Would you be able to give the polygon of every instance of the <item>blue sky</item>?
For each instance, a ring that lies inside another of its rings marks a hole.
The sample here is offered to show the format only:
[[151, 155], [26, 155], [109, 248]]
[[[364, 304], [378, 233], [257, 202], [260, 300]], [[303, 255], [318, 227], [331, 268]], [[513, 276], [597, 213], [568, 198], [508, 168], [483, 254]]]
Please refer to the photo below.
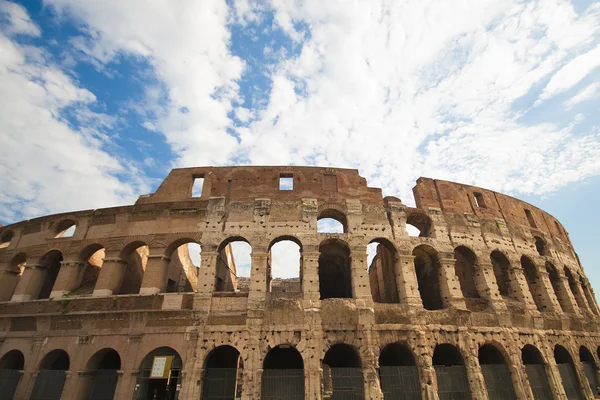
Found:
[[600, 3], [588, 1], [444, 0], [375, 1], [250, 1], [49, 0], [12, 2], [0, 0], [0, 223], [6, 224], [44, 214], [133, 203], [140, 194], [152, 192], [173, 166], [259, 164], [327, 165], [358, 168], [371, 184], [413, 205], [411, 189], [419, 175], [452, 180], [497, 190], [531, 202], [556, 216], [566, 226], [594, 287], [600, 292], [600, 275], [595, 254], [600, 218], [595, 210], [600, 188]]

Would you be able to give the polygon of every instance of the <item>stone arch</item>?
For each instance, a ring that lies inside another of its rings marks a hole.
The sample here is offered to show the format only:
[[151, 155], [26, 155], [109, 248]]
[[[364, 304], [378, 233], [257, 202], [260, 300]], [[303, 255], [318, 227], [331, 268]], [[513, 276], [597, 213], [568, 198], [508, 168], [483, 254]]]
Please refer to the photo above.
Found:
[[566, 348], [557, 344], [554, 348], [554, 356], [559, 372], [564, 390], [568, 399], [583, 399], [584, 397], [581, 390], [581, 383], [580, 383], [575, 369], [573, 360], [570, 354]]
[[166, 292], [170, 293], [177, 292], [193, 292], [197, 287], [197, 279], [201, 261], [201, 257], [202, 247], [200, 242], [193, 238], [185, 237], [174, 240], [165, 250], [165, 256], [170, 260], [167, 269], [167, 273]]
[[322, 300], [330, 298], [353, 298], [353, 292], [351, 274], [351, 252], [348, 244], [344, 241], [337, 239], [327, 239], [320, 244], [319, 249], [320, 254], [318, 262], [319, 284], [320, 297]]
[[23, 370], [25, 361], [23, 353], [17, 349], [13, 349], [5, 353], [0, 359], [0, 370]]
[[598, 367], [591, 352], [587, 347], [582, 345], [579, 349], [579, 359], [582, 364], [585, 375], [591, 390], [594, 395], [598, 395], [600, 390], [600, 383], [598, 379]]
[[282, 398], [293, 399], [304, 399], [304, 362], [301, 354], [294, 346], [283, 344], [270, 349], [263, 360], [263, 369], [261, 387], [261, 400], [277, 400]]
[[431, 237], [432, 231], [432, 220], [428, 215], [423, 212], [413, 211], [414, 212], [407, 211], [406, 225], [410, 225], [419, 230], [419, 237]]
[[419, 398], [421, 393], [419, 381], [419, 375], [414, 355], [408, 344], [404, 342], [395, 342], [386, 345], [381, 350], [379, 356], [379, 372], [381, 387], [385, 398]]
[[578, 284], [576, 280], [568, 267], [565, 266], [564, 271], [570, 289], [574, 297], [579, 308], [583, 310], [588, 308], [580, 290], [579, 289]]
[[7, 301], [11, 299], [19, 282], [27, 261], [27, 255], [22, 252], [15, 255], [8, 264], [8, 267], [6, 271], [0, 278], [0, 301]]
[[530, 388], [535, 399], [550, 399], [554, 398], [549, 384], [548, 375], [546, 369], [546, 363], [541, 353], [538, 348], [530, 344], [526, 344], [521, 350], [521, 358], [524, 365]]
[[63, 255], [61, 251], [57, 250], [51, 250], [43, 255], [40, 261], [43, 277], [41, 281], [41, 285], [37, 293], [32, 293], [32, 298], [43, 299], [47, 299], [49, 298], [59, 273], [63, 259]]
[[[140, 364], [136, 382], [138, 386], [138, 398], [144, 399], [154, 395], [158, 398], [166, 398], [166, 393], [175, 393], [177, 384], [181, 382], [181, 373], [183, 364], [182, 359], [177, 351], [170, 347], [157, 347], [146, 355], [143, 359]], [[161, 360], [156, 362], [164, 362], [164, 368], [157, 368], [155, 372], [162, 372], [162, 375], [155, 375], [150, 379], [153, 368], [153, 364], [157, 358]]]
[[13, 399], [24, 369], [24, 356], [21, 350], [13, 349], [4, 354], [0, 360], [0, 395], [5, 399]]
[[126, 245], [121, 252], [121, 258], [125, 263], [124, 271], [120, 286], [117, 292], [112, 294], [138, 294], [141, 288], [150, 250], [146, 242], [138, 240], [134, 240]]
[[380, 303], [400, 303], [396, 278], [398, 258], [396, 248], [388, 239], [382, 238], [377, 238], [370, 241], [367, 250], [371, 245], [376, 244], [376, 253], [368, 268], [370, 287], [373, 301]]
[[332, 393], [332, 398], [336, 398], [336, 396], [356, 396], [356, 398], [363, 398], [364, 394], [364, 380], [362, 370], [362, 364], [359, 352], [354, 346], [344, 343], [338, 342], [329, 347], [322, 361], [325, 391], [329, 389]]
[[595, 300], [595, 297], [592, 292], [591, 287], [589, 283], [585, 282], [583, 276], [580, 276], [579, 279], [580, 285], [582, 289], [585, 299], [586, 297], [588, 307], [594, 314], [598, 314], [597, 304]]
[[542, 290], [541, 285], [539, 281], [539, 275], [537, 271], [537, 268], [531, 259], [526, 256], [521, 256], [521, 263], [528, 286], [531, 295], [539, 311], [543, 311], [544, 309], [543, 305]]
[[212, 349], [207, 355], [204, 361], [204, 366], [202, 396], [205, 400], [217, 398], [237, 398], [241, 396], [242, 384], [243, 360], [239, 351], [233, 345], [221, 345]]
[[545, 240], [538, 236], [534, 236], [535, 246], [536, 250], [540, 256], [544, 256], [548, 255], [548, 249], [547, 244]]
[[478, 359], [481, 369], [488, 394], [490, 399], [494, 399], [498, 398], [505, 399], [517, 399], [513, 385], [508, 383], [512, 381], [512, 377], [503, 352], [493, 344], [488, 343], [478, 348]]
[[104, 260], [106, 253], [106, 251], [103, 245], [99, 243], [94, 243], [85, 247], [79, 254], [79, 262], [83, 264], [83, 271], [80, 282], [77, 287], [71, 290], [70, 294], [74, 294], [78, 295], [85, 294], [92, 294], [99, 276]]
[[49, 352], [44, 356], [39, 365], [38, 372], [31, 395], [31, 400], [39, 400], [43, 399], [54, 400], [60, 400], [68, 371], [70, 367], [70, 360], [68, 355], [63, 349], [56, 349]]
[[8, 231], [2, 232], [0, 235], [0, 249], [3, 249], [9, 247], [14, 235], [13, 231], [9, 230]]
[[[303, 251], [302, 242], [296, 236], [290, 235], [285, 235], [277, 237], [270, 242], [267, 251], [267, 292], [302, 292], [303, 266]], [[297, 274], [295, 271], [297, 266]], [[296, 259], [296, 251], [297, 253], [297, 260]]]
[[490, 253], [490, 258], [493, 268], [494, 273], [499, 291], [501, 296], [510, 297], [514, 297], [511, 293], [510, 286], [510, 280], [509, 276], [510, 262], [506, 256], [501, 251], [495, 250]]
[[68, 238], [73, 237], [77, 228], [77, 222], [72, 219], [64, 219], [54, 225], [53, 234], [53, 238]]
[[[240, 282], [240, 278], [249, 278], [251, 267], [251, 259], [252, 245], [247, 239], [241, 236], [231, 236], [223, 240], [218, 247], [215, 274], [215, 279], [214, 290], [217, 292], [228, 292], [247, 291], [249, 282]], [[248, 259], [246, 260], [240, 257], [236, 260], [233, 248], [237, 243], [245, 243], [249, 250], [247, 256], [245, 253], [248, 249], [243, 253]], [[242, 271], [248, 269], [248, 274]], [[240, 287], [244, 287], [243, 291]]]
[[333, 208], [327, 208], [320, 211], [317, 218], [317, 231], [320, 233], [348, 233], [348, 228], [347, 218], [344, 211]]
[[415, 273], [417, 278], [418, 288], [424, 308], [428, 310], [436, 310], [444, 308], [440, 288], [440, 281], [439, 277], [441, 268], [437, 251], [436, 249], [428, 245], [419, 245], [413, 249], [412, 254], [415, 257], [414, 262]]
[[558, 272], [555, 266], [551, 263], [548, 260], [545, 265], [546, 271], [548, 273], [548, 277], [552, 288], [561, 309], [564, 312], [568, 311], [568, 305], [562, 295], [559, 279]]
[[477, 258], [474, 252], [466, 246], [459, 246], [454, 249], [455, 269], [456, 276], [458, 277], [463, 297], [468, 298], [481, 298], [477, 290], [476, 283], [474, 278], [477, 272]]
[[87, 362], [84, 378], [81, 387], [81, 391], [85, 399], [95, 400], [113, 399], [119, 375], [117, 371], [121, 370], [121, 358], [118, 352], [111, 348], [104, 348], [94, 353]]
[[436, 374], [438, 390], [438, 397], [442, 400], [457, 398], [468, 398], [471, 396], [468, 379], [463, 356], [457, 346], [447, 343], [437, 344], [434, 350], [432, 361]]

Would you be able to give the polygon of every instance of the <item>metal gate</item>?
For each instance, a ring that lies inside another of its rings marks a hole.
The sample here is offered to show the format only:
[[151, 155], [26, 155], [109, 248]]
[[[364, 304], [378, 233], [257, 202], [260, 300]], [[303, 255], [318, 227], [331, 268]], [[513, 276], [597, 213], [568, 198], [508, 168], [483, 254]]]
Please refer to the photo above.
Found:
[[497, 400], [516, 399], [516, 396], [512, 382], [512, 378], [508, 366], [505, 364], [482, 364], [481, 368], [489, 398], [491, 400]]
[[117, 370], [98, 370], [93, 373], [91, 394], [90, 395], [89, 400], [113, 400], [117, 382], [118, 378]]
[[553, 397], [545, 371], [544, 366], [540, 364], [526, 364], [525, 367], [528, 380], [535, 400], [553, 400]]
[[583, 363], [583, 369], [591, 389], [594, 395], [598, 395], [599, 393], [599, 385], [597, 377], [597, 372], [593, 364], [589, 363]]
[[31, 400], [60, 400], [66, 377], [66, 371], [62, 370], [39, 370], [32, 392]]
[[330, 368], [331, 376], [331, 386], [332, 392], [330, 397], [327, 398], [330, 400], [364, 400], [364, 386], [362, 368]]
[[380, 381], [383, 394], [385, 400], [417, 400], [421, 399], [421, 393], [417, 369], [416, 366], [383, 366], [379, 368]]
[[583, 399], [579, 387], [578, 378], [577, 380], [576, 374], [572, 365], [567, 363], [561, 363], [563, 364], [558, 364], [558, 368], [561, 378], [564, 389], [568, 399], [581, 400]]
[[304, 400], [304, 369], [264, 369], [262, 375], [261, 398], [263, 400], [277, 400], [281, 399], [294, 400]]
[[0, 398], [3, 400], [12, 400], [21, 376], [21, 371], [17, 370], [0, 370]]
[[231, 400], [236, 399], [237, 385], [237, 368], [207, 368], [205, 371], [203, 386], [203, 391], [202, 400]]
[[435, 366], [434, 368], [436, 373], [438, 389], [438, 395], [440, 400], [467, 400], [471, 399], [471, 395], [470, 391], [465, 367], [461, 365], [456, 365], [454, 366]]

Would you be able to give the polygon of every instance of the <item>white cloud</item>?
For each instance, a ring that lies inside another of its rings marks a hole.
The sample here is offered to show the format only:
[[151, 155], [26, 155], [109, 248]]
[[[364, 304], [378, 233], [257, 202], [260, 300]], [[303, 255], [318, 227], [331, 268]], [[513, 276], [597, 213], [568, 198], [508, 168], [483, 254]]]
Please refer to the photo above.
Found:
[[569, 108], [589, 100], [595, 99], [600, 97], [600, 82], [595, 82], [582, 89], [578, 94], [567, 100], [563, 103]]
[[0, 16], [7, 19], [8, 24], [5, 28], [5, 31], [9, 34], [20, 34], [32, 36], [40, 36], [41, 33], [39, 27], [31, 21], [30, 17], [24, 7], [15, 3], [2, 0], [0, 0]]

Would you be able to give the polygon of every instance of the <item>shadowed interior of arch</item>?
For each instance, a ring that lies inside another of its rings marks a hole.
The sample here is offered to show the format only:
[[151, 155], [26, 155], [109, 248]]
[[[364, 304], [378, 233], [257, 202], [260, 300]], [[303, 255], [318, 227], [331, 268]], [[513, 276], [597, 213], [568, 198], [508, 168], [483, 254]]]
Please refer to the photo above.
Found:
[[458, 348], [453, 345], [445, 343], [446, 344], [438, 344], [435, 348], [432, 361], [436, 374], [438, 386], [438, 395], [441, 400], [460, 398], [470, 398], [470, 390], [463, 358]]
[[559, 344], [554, 347], [554, 356], [559, 372], [565, 393], [568, 399], [583, 400], [584, 396], [581, 390], [581, 385], [577, 374], [574, 367], [573, 359], [567, 349]]
[[417, 277], [418, 288], [424, 308], [428, 310], [436, 310], [444, 308], [442, 297], [440, 291], [439, 275], [440, 271], [440, 266], [437, 253], [432, 247], [423, 245], [415, 248], [412, 253], [414, 257], [414, 263], [415, 273]]
[[530, 386], [535, 398], [546, 399], [552, 399], [553, 397], [546, 372], [544, 360], [539, 350], [535, 346], [528, 344], [523, 347], [521, 351], [521, 356]]
[[367, 260], [370, 288], [373, 301], [381, 303], [400, 303], [399, 298], [398, 289], [396, 281], [397, 255], [394, 246], [386, 240], [378, 239], [374, 239], [367, 247]]
[[231, 346], [223, 345], [215, 348], [208, 354], [205, 360], [202, 395], [202, 399], [209, 400], [223, 398], [240, 398], [242, 391], [242, 384], [243, 362], [242, 358], [238, 350]]
[[492, 399], [517, 399], [516, 394], [513, 387], [511, 374], [505, 359], [500, 350], [491, 344], [485, 344], [479, 348], [478, 357], [489, 398]]
[[351, 264], [350, 251], [346, 243], [338, 240], [327, 240], [320, 245], [319, 249], [320, 253], [319, 260], [319, 285], [320, 297], [322, 300], [330, 298], [352, 298]]
[[512, 297], [510, 292], [509, 277], [509, 273], [510, 263], [506, 256], [501, 252], [496, 250], [490, 254], [490, 258], [492, 265], [498, 288], [501, 296]]

